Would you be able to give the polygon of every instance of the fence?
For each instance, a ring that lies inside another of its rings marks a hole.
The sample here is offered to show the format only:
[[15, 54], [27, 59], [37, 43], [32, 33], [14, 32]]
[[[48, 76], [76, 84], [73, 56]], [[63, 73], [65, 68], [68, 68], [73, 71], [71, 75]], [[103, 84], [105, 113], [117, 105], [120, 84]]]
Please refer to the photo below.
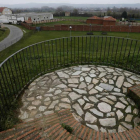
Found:
[[[136, 33], [140, 32], [140, 26], [116, 26], [117, 25], [112, 26], [108, 26], [92, 25], [93, 26], [87, 25], [54, 25], [53, 27], [45, 26], [41, 26], [41, 30], [46, 31], [68, 31], [71, 29], [68, 27], [72, 26], [72, 29], [70, 30], [75, 31], [99, 31], [114, 32], [138, 32]], [[25, 23], [21, 23], [21, 25], [30, 30], [36, 30], [36, 27], [31, 26]]]
[[48, 72], [65, 67], [81, 64], [108, 65], [121, 68], [132, 71], [136, 73], [140, 74], [140, 41], [122, 38], [111, 37], [95, 36], [82, 36], [84, 37], [79, 37], [63, 38], [50, 40], [31, 45], [18, 51], [9, 57], [4, 61], [0, 65], [0, 116], [6, 116], [7, 111], [17, 98], [24, 89], [26, 87], [36, 78], [41, 75]]

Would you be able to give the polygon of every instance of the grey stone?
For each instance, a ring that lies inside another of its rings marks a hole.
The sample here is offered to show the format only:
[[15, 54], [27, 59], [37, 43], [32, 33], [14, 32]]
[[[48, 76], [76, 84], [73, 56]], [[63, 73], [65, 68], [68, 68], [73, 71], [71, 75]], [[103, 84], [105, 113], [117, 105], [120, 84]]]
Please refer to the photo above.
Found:
[[111, 111], [111, 106], [109, 104], [102, 102], [98, 104], [98, 106], [99, 110], [105, 113], [107, 113]]
[[77, 71], [72, 74], [73, 75], [79, 75], [83, 72], [81, 71]]
[[78, 99], [79, 104], [82, 106], [85, 102], [83, 99]]
[[104, 72], [106, 70], [104, 68], [98, 67], [97, 68], [100, 72]]
[[124, 81], [124, 76], [120, 76], [117, 80], [116, 85], [118, 88], [122, 88], [121, 87]]
[[54, 113], [54, 111], [46, 111], [42, 114], [47, 115]]
[[94, 74], [90, 74], [88, 75], [92, 78], [96, 77], [96, 75]]
[[90, 71], [92, 69], [90, 68], [86, 68], [82, 67], [82, 71]]
[[108, 126], [112, 127], [116, 125], [116, 119], [114, 118], [107, 118], [105, 119], [99, 119], [100, 124], [103, 126]]
[[79, 114], [81, 117], [84, 113], [82, 109], [79, 105], [78, 103], [75, 104], [71, 106], [76, 110], [77, 114]]
[[110, 91], [115, 87], [113, 86], [108, 84], [100, 83], [99, 86], [108, 91]]
[[105, 68], [107, 71], [111, 73], [114, 72], [114, 69], [109, 68]]
[[128, 88], [129, 87], [133, 86], [129, 83], [127, 82], [124, 82], [123, 86]]
[[116, 96], [120, 96], [124, 97], [125, 95], [121, 93], [115, 92], [111, 92], [111, 94]]
[[53, 101], [49, 107], [49, 109], [53, 109], [55, 106], [59, 101], [57, 100], [55, 101]]
[[87, 94], [87, 91], [79, 89], [74, 88], [72, 89], [80, 94]]
[[99, 78], [101, 78], [105, 76], [106, 74], [106, 72], [102, 72], [104, 73], [100, 73]]
[[48, 106], [51, 102], [52, 101], [46, 101], [45, 100], [44, 105]]
[[86, 121], [90, 123], [92, 123], [97, 122], [97, 118], [90, 113], [88, 111], [85, 115], [85, 121]]
[[26, 97], [27, 101], [32, 101], [36, 98], [32, 97], [29, 97], [31, 98], [27, 98]]
[[42, 114], [39, 114], [35, 115], [35, 118], [39, 118], [42, 117]]
[[70, 104], [64, 103], [59, 103], [59, 107], [63, 108], [67, 108], [71, 109], [71, 108]]
[[94, 106], [94, 104], [88, 103], [86, 103], [85, 107], [84, 105], [84, 110], [88, 109]]
[[118, 88], [114, 88], [115, 93], [116, 92], [119, 92], [122, 91]]
[[61, 85], [57, 85], [56, 87], [61, 88], [66, 88], [68, 87], [64, 84], [59, 84]]
[[109, 114], [108, 112], [106, 116], [109, 117], [114, 117], [115, 115], [115, 113], [114, 112], [110, 112]]
[[126, 78], [129, 83], [134, 84], [134, 81], [129, 78]]
[[70, 93], [69, 94], [70, 98], [73, 100], [75, 100], [81, 97], [82, 96], [75, 93], [76, 92], [72, 92]]
[[40, 100], [36, 100], [32, 102], [32, 104], [37, 106], [42, 103], [41, 102]]
[[84, 88], [86, 87], [86, 83], [85, 82], [81, 82], [81, 84], [79, 86], [80, 90], [82, 88]]
[[103, 117], [103, 113], [102, 113], [96, 109], [94, 108], [95, 109], [90, 109], [91, 112], [98, 116]]
[[109, 130], [108, 128], [108, 132], [111, 133], [116, 133], [116, 129], [111, 129]]
[[119, 102], [117, 102], [115, 106], [117, 108], [124, 109], [126, 106], [123, 104]]
[[92, 96], [91, 97], [90, 95], [88, 99], [93, 102], [96, 103], [99, 101], [96, 97]]
[[56, 91], [55, 90], [55, 88], [50, 88], [48, 92], [48, 93]]
[[128, 113], [125, 119], [126, 122], [131, 122], [133, 115], [129, 114]]
[[139, 79], [136, 75], [134, 75], [130, 77], [131, 79], [136, 81], [140, 81], [140, 77]]
[[139, 111], [139, 110], [135, 108], [133, 111], [134, 114], [138, 115]]
[[118, 117], [118, 120], [121, 120], [124, 116], [124, 115], [119, 109], [116, 113]]
[[84, 120], [79, 116], [74, 113], [72, 113], [72, 114], [77, 121], [80, 122]]
[[101, 98], [100, 100], [112, 105], [115, 103], [105, 97]]
[[70, 100], [67, 98], [62, 98], [61, 101], [63, 102], [70, 103]]
[[91, 90], [93, 88], [93, 84], [91, 84], [88, 86], [88, 90]]
[[113, 80], [109, 80], [109, 84], [114, 84], [114, 81]]
[[54, 94], [55, 95], [62, 93], [62, 91], [60, 90], [56, 90]]
[[88, 98], [85, 96], [83, 98], [84, 100], [89, 102]]
[[31, 111], [31, 110], [35, 110], [37, 108], [34, 106], [28, 106], [27, 109]]
[[134, 120], [134, 125], [135, 127], [139, 125], [138, 124], [140, 123], [140, 118], [136, 117]]
[[76, 84], [69, 84], [68, 87], [77, 88], [79, 86]]
[[24, 119], [23, 120], [28, 118], [28, 116], [29, 116], [27, 112], [25, 111], [21, 116], [20, 114], [20, 119]]
[[72, 79], [68, 79], [68, 83], [73, 84], [79, 83], [78, 79], [74, 78], [70, 78]]
[[126, 131], [127, 129], [121, 125], [119, 125], [118, 130], [119, 133], [122, 132]]
[[48, 108], [44, 106], [40, 106], [39, 109], [39, 111], [45, 111], [46, 108]]
[[128, 129], [133, 129], [133, 126], [125, 122], [122, 122], [120, 123]]
[[84, 78], [82, 77], [80, 77], [80, 82], [84, 81]]
[[92, 83], [91, 82], [92, 79], [89, 77], [85, 77], [85, 81], [88, 83]]
[[114, 101], [117, 101], [117, 98], [115, 96], [111, 95], [110, 95], [106, 97]]
[[92, 80], [93, 84], [97, 84], [99, 81], [100, 80], [94, 79]]
[[62, 78], [69, 78], [69, 75], [63, 72], [57, 72], [58, 76]]
[[97, 71], [94, 70], [91, 70], [90, 73], [93, 74]]
[[125, 111], [125, 113], [131, 113], [131, 106], [128, 106]]
[[49, 93], [43, 95], [46, 97], [52, 97], [54, 95], [52, 94], [47, 94]]
[[87, 126], [97, 131], [99, 130], [97, 125], [93, 125], [86, 123]]
[[93, 88], [93, 90], [92, 88], [89, 92], [89, 94], [95, 94], [99, 92], [97, 90]]
[[134, 101], [129, 98], [127, 98], [127, 100], [133, 107], [135, 105]]
[[102, 126], [100, 130], [100, 131], [104, 133], [108, 132], [106, 130], [106, 128], [105, 130]]
[[128, 102], [124, 99], [126, 98], [123, 97], [119, 98], [120, 101], [125, 104], [128, 105]]
[[103, 90], [104, 89], [98, 86], [96, 86], [95, 89], [97, 89], [97, 90], [102, 92]]

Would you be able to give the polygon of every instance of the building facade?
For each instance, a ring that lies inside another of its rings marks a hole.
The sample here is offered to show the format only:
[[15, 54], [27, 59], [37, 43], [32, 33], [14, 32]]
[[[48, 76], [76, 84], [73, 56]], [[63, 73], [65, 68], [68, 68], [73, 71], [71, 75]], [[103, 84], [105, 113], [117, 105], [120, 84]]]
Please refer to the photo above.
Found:
[[0, 7], [0, 15], [8, 15], [12, 14], [12, 10], [6, 7]]

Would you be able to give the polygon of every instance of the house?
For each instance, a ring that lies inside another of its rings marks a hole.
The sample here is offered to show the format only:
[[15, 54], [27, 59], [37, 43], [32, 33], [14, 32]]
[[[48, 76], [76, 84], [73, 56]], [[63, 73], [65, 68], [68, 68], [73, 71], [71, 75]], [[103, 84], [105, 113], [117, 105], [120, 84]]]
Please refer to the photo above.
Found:
[[65, 16], [70, 16], [70, 12], [65, 12]]
[[110, 16], [100, 17], [95, 16], [88, 18], [86, 21], [87, 24], [93, 24], [106, 25], [116, 25], [116, 19]]
[[0, 15], [7, 15], [12, 14], [12, 10], [6, 7], [0, 7]]

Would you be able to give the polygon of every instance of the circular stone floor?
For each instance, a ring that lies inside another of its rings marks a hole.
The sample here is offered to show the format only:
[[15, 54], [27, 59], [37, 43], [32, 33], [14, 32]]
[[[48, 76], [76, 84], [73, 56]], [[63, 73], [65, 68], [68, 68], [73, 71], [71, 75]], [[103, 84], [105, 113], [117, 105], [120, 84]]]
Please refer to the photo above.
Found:
[[22, 98], [23, 105], [20, 109], [20, 113], [19, 118], [24, 121], [34, 120], [32, 119], [38, 118], [44, 115], [47, 115], [59, 110], [66, 108], [70, 108], [73, 113], [74, 117], [80, 121], [83, 124], [89, 127], [98, 131], [114, 133], [117, 132], [122, 132], [128, 129], [132, 129], [140, 123], [140, 119], [138, 116], [139, 112], [136, 105], [130, 98], [126, 97], [127, 87], [131, 87], [131, 86], [136, 84], [140, 84], [140, 76], [133, 73], [116, 68], [104, 66], [84, 65], [82, 66], [77, 66], [59, 70], [52, 73], [46, 74], [40, 77], [30, 84], [28, 88], [25, 92]]

